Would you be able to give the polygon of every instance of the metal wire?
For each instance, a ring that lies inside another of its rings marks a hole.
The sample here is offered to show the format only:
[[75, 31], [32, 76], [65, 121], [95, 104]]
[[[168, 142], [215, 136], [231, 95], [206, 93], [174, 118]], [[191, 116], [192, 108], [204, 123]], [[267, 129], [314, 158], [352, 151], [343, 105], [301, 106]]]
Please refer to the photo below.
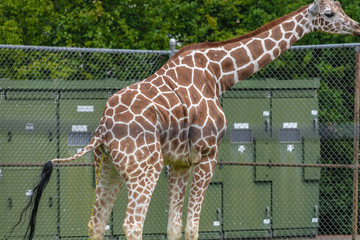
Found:
[[[356, 175], [359, 166], [356, 156], [358, 149], [353, 147], [358, 141], [354, 120], [355, 98], [354, 86], [355, 74], [355, 55], [360, 47], [359, 43], [334, 45], [296, 46], [259, 72], [235, 86], [221, 97], [220, 101], [228, 120], [228, 128], [219, 150], [217, 168], [204, 200], [200, 223], [200, 239], [229, 239], [298, 238], [305, 237], [335, 239], [340, 235], [346, 240], [357, 235], [357, 210], [354, 204], [358, 201]], [[173, 51], [121, 50], [0, 45], [0, 239], [6, 237], [31, 193], [32, 182], [37, 178], [40, 166], [50, 159], [71, 156], [85, 146], [99, 121], [107, 99], [121, 88], [150, 76], [168, 60]], [[87, 225], [91, 212], [95, 182], [94, 166], [91, 154], [75, 163], [58, 165], [46, 191], [38, 219], [39, 228], [35, 233], [39, 239], [87, 239]], [[164, 168], [152, 198], [144, 229], [144, 239], [166, 239], [168, 189], [166, 168]], [[123, 239], [122, 224], [126, 208], [126, 188], [121, 189], [106, 231], [106, 239]], [[20, 239], [24, 229], [20, 228], [7, 238]]]

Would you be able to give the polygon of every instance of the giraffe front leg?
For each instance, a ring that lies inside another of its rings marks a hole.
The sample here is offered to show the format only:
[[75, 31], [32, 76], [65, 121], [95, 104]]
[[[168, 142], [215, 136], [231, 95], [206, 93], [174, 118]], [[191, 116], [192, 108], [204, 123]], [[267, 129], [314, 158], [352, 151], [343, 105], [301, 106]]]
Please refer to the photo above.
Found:
[[187, 220], [185, 232], [185, 240], [194, 240], [198, 239], [198, 235], [200, 216], [201, 208], [204, 197], [208, 186], [211, 181], [215, 169], [216, 163], [216, 159], [206, 156], [202, 158], [200, 163], [194, 166], [193, 170], [192, 183], [191, 182], [189, 201], [187, 213]]
[[182, 234], [182, 212], [185, 194], [189, 176], [190, 171], [190, 167], [180, 167], [171, 165], [169, 171], [169, 211], [167, 232], [167, 236], [169, 240], [177, 240], [181, 238]]
[[89, 227], [89, 235], [91, 240], [100, 240], [104, 238], [105, 228], [114, 204], [122, 183], [122, 179], [109, 158], [104, 155], [102, 155], [100, 151], [96, 149], [94, 153], [94, 158], [100, 158], [103, 160], [95, 159], [95, 162], [102, 163], [96, 166], [96, 175], [97, 179], [96, 184], [95, 199], [91, 218], [88, 225]]

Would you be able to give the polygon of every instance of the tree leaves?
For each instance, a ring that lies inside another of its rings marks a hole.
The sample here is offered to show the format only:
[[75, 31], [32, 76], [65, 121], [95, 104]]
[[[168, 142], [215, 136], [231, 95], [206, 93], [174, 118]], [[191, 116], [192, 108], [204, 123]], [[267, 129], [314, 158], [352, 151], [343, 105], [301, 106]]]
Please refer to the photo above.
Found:
[[[175, 37], [181, 46], [196, 42], [225, 40], [251, 31], [270, 21], [293, 11], [310, 2], [302, 0], [291, 1], [287, 0], [214, 0], [193, 1], [187, 0], [151, 0], [147, 1], [135, 0], [116, 1], [112, 0], [103, 1], [67, 0], [26, 0], [22, 1], [4, 0], [0, 5], [0, 43], [5, 44], [16, 44], [62, 46], [113, 48], [150, 49], [167, 49], [169, 37]], [[306, 36], [299, 44], [316, 44], [327, 43], [360, 42], [354, 37], [335, 36], [324, 34]], [[349, 16], [360, 21], [360, 0], [342, 0], [343, 7]]]

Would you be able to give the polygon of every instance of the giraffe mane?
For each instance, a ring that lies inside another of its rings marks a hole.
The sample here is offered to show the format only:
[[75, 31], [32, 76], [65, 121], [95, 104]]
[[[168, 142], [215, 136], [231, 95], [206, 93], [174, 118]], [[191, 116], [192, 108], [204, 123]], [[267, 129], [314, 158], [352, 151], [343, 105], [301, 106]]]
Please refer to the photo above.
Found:
[[271, 29], [275, 26], [291, 18], [310, 6], [310, 4], [304, 6], [293, 12], [276, 19], [250, 32], [235, 38], [227, 40], [216, 42], [208, 42], [208, 41], [200, 43], [194, 43], [186, 46], [180, 49], [173, 57], [176, 57], [187, 51], [198, 50], [208, 48], [213, 48], [241, 41], [245, 39], [251, 38], [262, 33], [267, 31]]

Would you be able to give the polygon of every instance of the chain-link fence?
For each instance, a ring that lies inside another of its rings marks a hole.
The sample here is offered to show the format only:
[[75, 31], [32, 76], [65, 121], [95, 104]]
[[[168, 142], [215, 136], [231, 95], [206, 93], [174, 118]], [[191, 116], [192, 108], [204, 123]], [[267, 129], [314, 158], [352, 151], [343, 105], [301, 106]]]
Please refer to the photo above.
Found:
[[[357, 170], [357, 156], [354, 146], [358, 141], [354, 129], [355, 55], [360, 45], [294, 47], [268, 66], [250, 78], [236, 85], [222, 96], [221, 103], [228, 119], [228, 129], [219, 152], [217, 170], [205, 196], [200, 223], [200, 239], [275, 238], [301, 238], [350, 239], [357, 229], [353, 217], [357, 218], [357, 183], [353, 177]], [[72, 156], [87, 144], [98, 124], [107, 99], [114, 93], [125, 86], [143, 79], [155, 72], [169, 59], [171, 51], [144, 51], [8, 46], [0, 46], [0, 239], [21, 239], [25, 231], [25, 224], [21, 225], [10, 234], [11, 228], [19, 219], [19, 214], [32, 194], [31, 190], [43, 164], [50, 159]], [[42, 199], [37, 224], [36, 239], [87, 239], [88, 233], [87, 223], [90, 217], [94, 193], [95, 179], [91, 153], [75, 163], [70, 165], [57, 167]], [[151, 201], [144, 229], [144, 239], [166, 239], [168, 188], [166, 166], [161, 175]], [[120, 192], [107, 226], [106, 235], [107, 239], [123, 239], [122, 225], [127, 199], [124, 187]], [[184, 223], [186, 215], [186, 206], [184, 212]]]

